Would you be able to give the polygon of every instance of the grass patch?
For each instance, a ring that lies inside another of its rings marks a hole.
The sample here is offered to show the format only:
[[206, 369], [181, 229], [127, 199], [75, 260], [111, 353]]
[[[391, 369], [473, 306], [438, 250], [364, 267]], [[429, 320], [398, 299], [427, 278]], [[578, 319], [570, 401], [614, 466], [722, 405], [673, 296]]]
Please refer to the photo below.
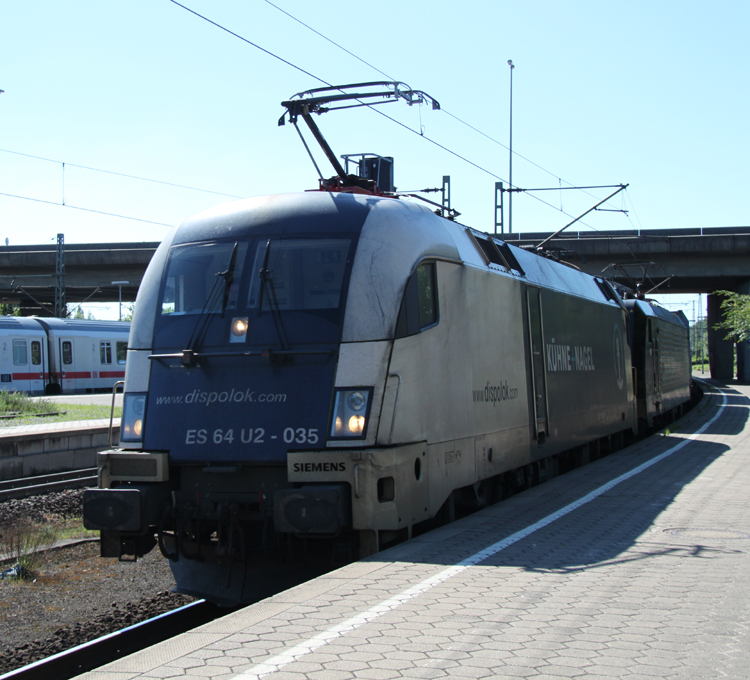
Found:
[[46, 559], [46, 551], [58, 540], [59, 534], [57, 527], [51, 524], [36, 524], [24, 519], [9, 526], [0, 527], [0, 550], [11, 558], [19, 568], [16, 578], [21, 579], [31, 578], [36, 575]]
[[56, 410], [55, 405], [43, 400], [38, 401], [29, 399], [28, 396], [22, 393], [9, 391], [0, 391], [0, 414], [16, 413], [29, 415]]
[[[57, 403], [43, 399], [31, 399], [26, 395], [21, 393], [0, 391], [0, 415], [14, 414], [13, 418], [0, 418], [0, 428], [43, 423], [99, 419], [109, 419], [111, 410], [111, 405], [94, 405]], [[114, 418], [119, 418], [122, 411], [121, 407], [115, 407]], [[52, 413], [53, 411], [59, 415], [41, 417], [36, 414]]]
[[56, 523], [56, 529], [58, 536], [58, 540], [74, 539], [99, 538], [99, 530], [87, 530], [83, 525], [83, 521], [80, 517], [61, 521]]

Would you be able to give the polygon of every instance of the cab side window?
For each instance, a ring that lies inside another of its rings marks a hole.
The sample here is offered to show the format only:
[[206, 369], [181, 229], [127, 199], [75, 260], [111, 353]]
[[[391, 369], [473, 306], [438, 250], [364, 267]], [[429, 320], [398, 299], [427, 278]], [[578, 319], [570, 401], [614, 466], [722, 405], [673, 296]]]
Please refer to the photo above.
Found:
[[395, 337], [400, 338], [417, 334], [432, 327], [438, 323], [438, 307], [435, 262], [421, 263], [408, 281], [397, 322]]

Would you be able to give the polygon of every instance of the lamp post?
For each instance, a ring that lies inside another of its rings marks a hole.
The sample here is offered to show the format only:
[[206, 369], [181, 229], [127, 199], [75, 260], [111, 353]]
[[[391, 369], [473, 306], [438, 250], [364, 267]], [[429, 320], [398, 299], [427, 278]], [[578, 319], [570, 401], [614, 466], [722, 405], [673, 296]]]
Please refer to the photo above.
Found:
[[509, 140], [509, 207], [508, 232], [512, 234], [512, 200], [513, 190], [512, 167], [512, 162], [513, 154], [512, 150], [513, 128], [512, 123], [513, 105], [512, 107], [513, 99], [512, 76], [515, 66], [510, 58], [507, 62], [510, 68], [510, 100], [509, 104], [510, 110], [509, 121], [510, 119]]
[[112, 285], [118, 285], [119, 303], [118, 320], [121, 321], [122, 319], [122, 285], [129, 285], [129, 281], [114, 281]]

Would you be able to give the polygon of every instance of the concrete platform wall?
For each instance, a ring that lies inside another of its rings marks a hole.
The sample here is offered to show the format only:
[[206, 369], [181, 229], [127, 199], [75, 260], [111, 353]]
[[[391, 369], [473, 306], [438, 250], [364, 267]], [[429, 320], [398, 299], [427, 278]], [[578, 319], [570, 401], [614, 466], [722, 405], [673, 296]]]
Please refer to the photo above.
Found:
[[[30, 476], [96, 466], [96, 453], [109, 448], [109, 430], [107, 426], [51, 432], [43, 432], [4, 436], [0, 438], [0, 481]], [[116, 444], [119, 434], [119, 426], [114, 428], [113, 440]]]

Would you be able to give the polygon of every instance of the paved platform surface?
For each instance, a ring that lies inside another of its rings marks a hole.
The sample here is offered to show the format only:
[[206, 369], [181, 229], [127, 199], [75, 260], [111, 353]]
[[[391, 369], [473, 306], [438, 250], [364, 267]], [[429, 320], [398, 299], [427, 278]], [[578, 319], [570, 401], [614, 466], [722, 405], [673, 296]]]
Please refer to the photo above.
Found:
[[[112, 402], [112, 395], [110, 391], [109, 393], [67, 395], [36, 397], [30, 399], [37, 401], [42, 401], [59, 404], [79, 404], [96, 405], [111, 406]], [[115, 406], [122, 406], [123, 398], [122, 392], [118, 392], [115, 398]]]
[[[48, 422], [29, 425], [4, 427], [0, 428], [0, 438], [5, 438], [23, 435], [42, 435], [47, 434], [54, 435], [62, 433], [74, 433], [80, 431], [89, 431], [94, 429], [109, 428], [110, 422], [110, 418], [100, 419], [77, 421], [70, 421]], [[115, 418], [113, 421], [113, 427], [119, 427], [120, 423], [120, 418]]]
[[537, 487], [458, 522], [266, 600], [180, 636], [80, 677], [86, 680], [193, 678], [320, 680], [415, 678], [750, 678], [750, 452], [748, 419], [750, 388], [727, 384], [667, 432]]

